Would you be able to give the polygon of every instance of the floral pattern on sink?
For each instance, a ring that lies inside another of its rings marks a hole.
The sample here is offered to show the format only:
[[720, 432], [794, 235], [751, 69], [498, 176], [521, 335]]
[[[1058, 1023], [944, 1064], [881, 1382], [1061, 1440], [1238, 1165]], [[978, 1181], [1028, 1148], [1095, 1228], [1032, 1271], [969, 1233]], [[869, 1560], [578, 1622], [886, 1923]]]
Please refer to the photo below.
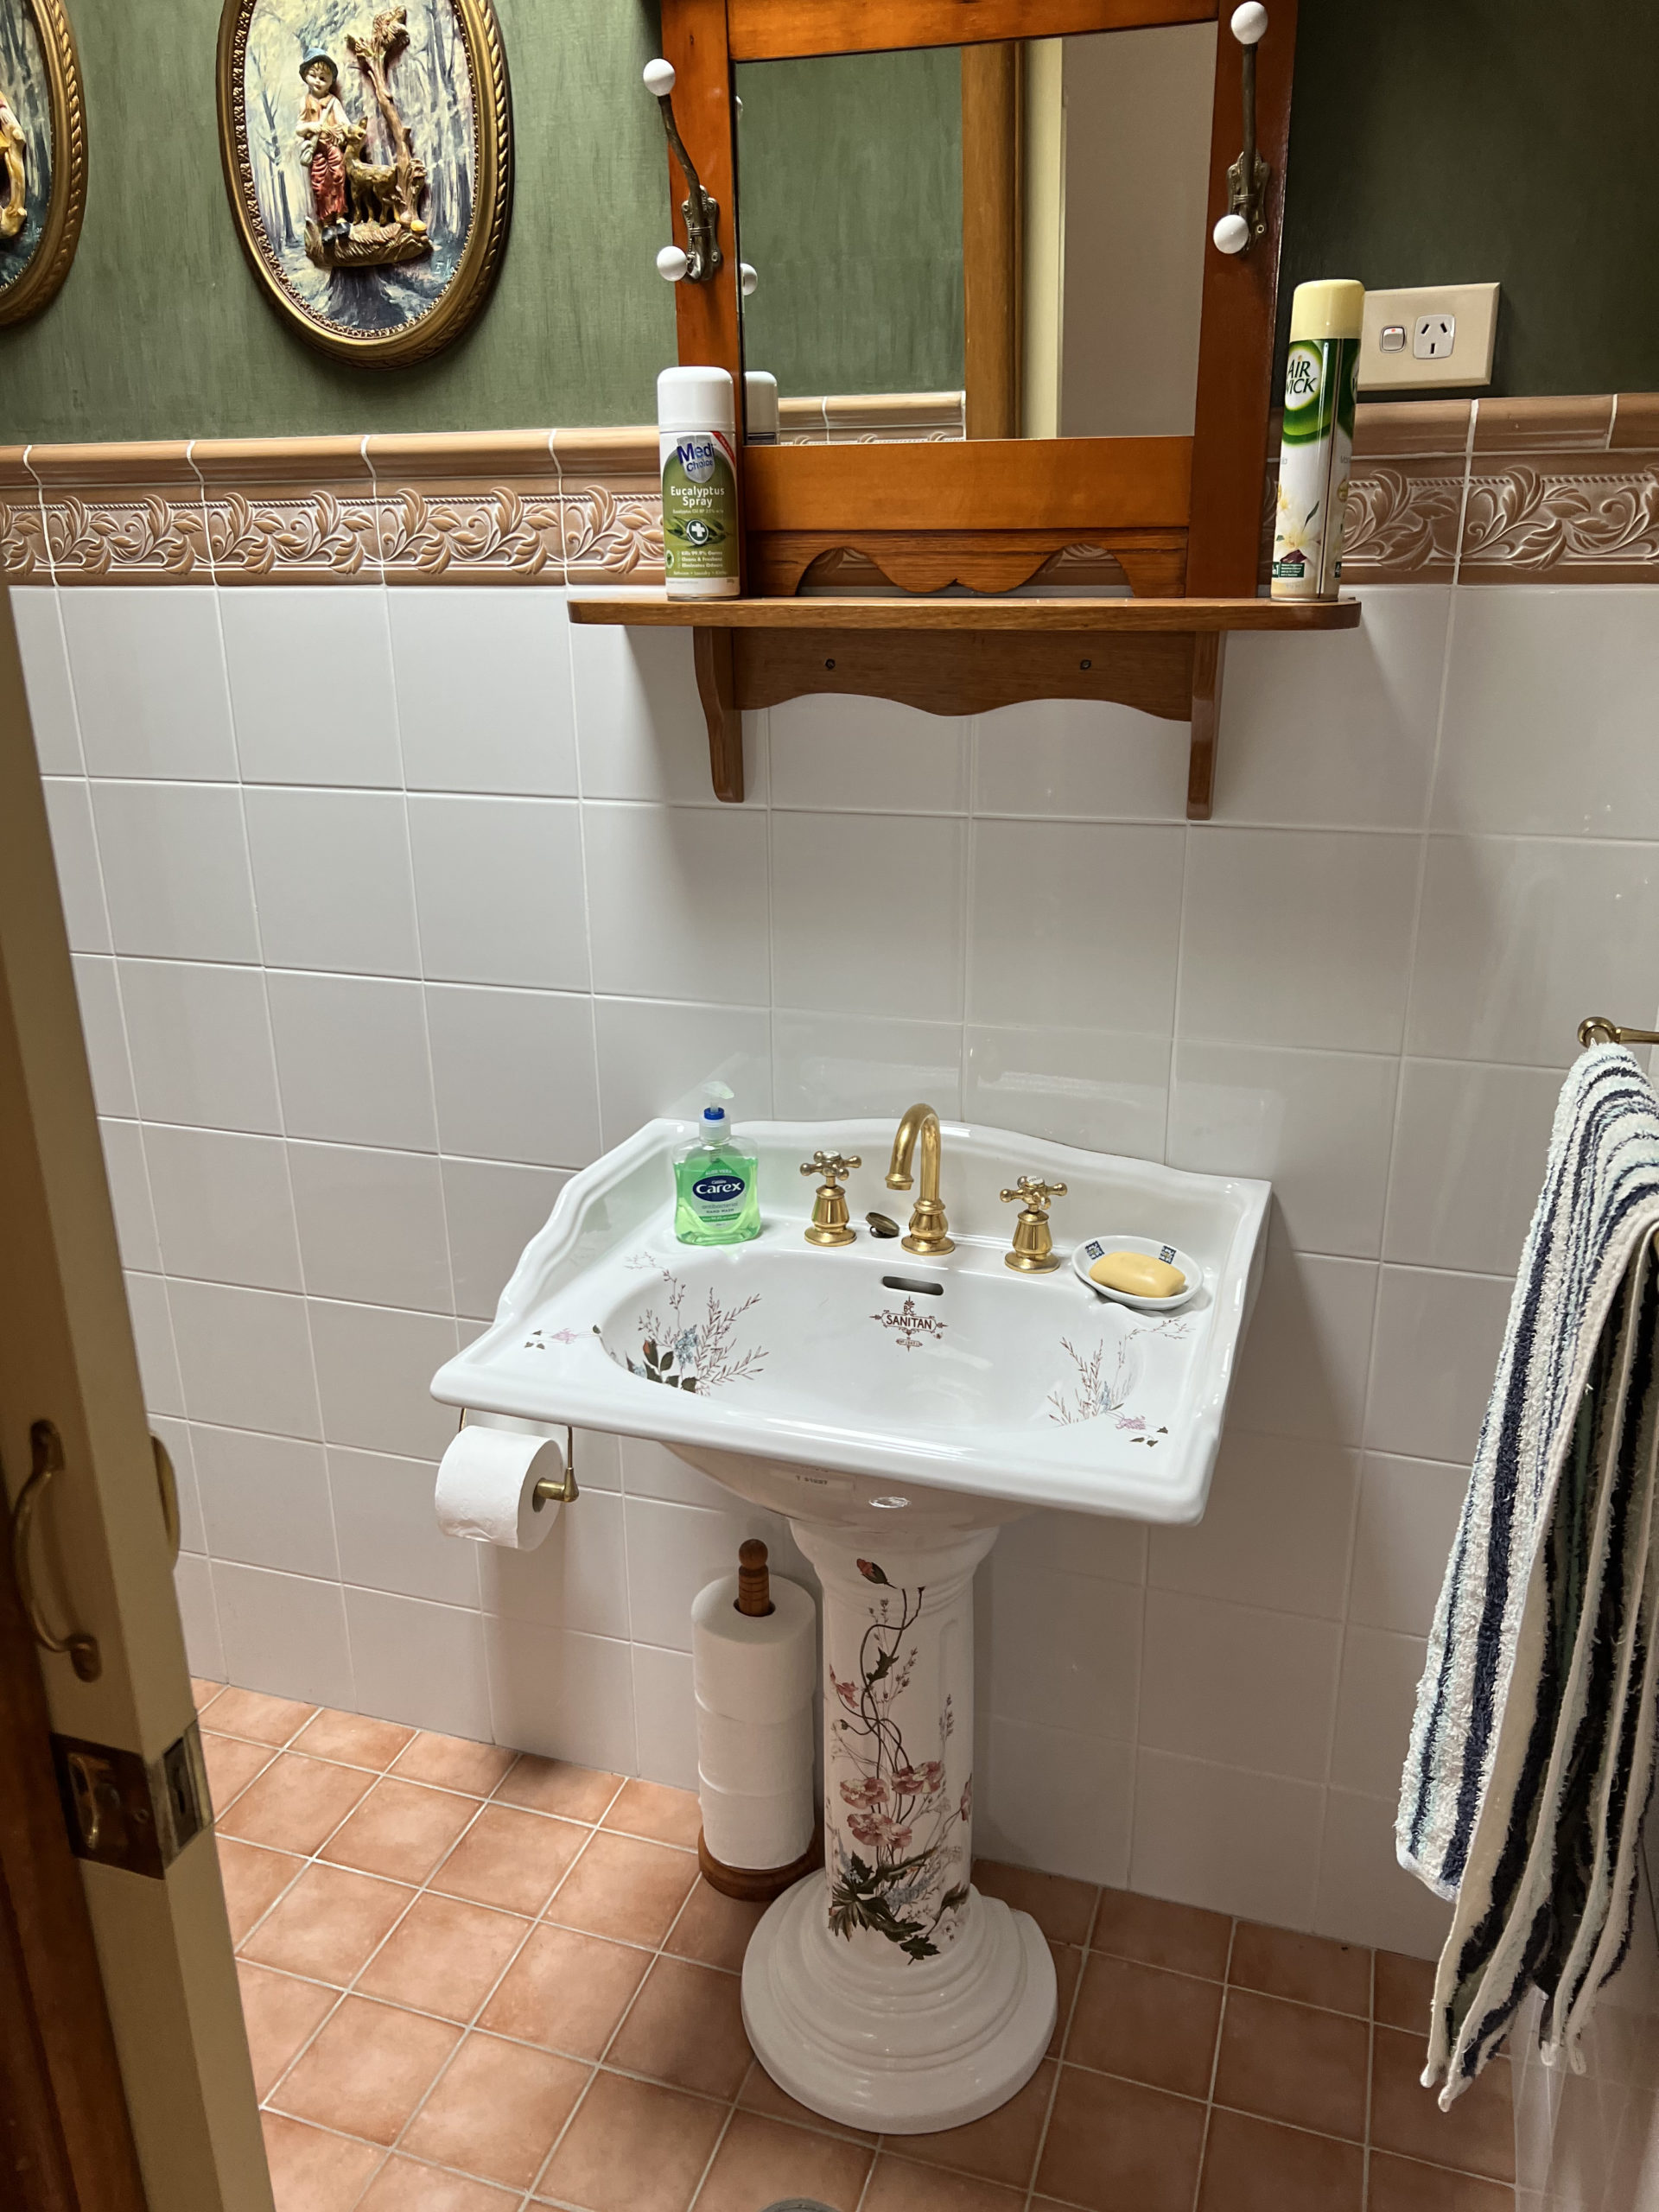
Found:
[[1071, 1426], [1113, 1414], [1118, 1429], [1135, 1432], [1130, 1441], [1154, 1444], [1169, 1433], [1166, 1426], [1152, 1432], [1145, 1417], [1126, 1410], [1140, 1377], [1141, 1363], [1136, 1340], [1160, 1334], [1179, 1341], [1188, 1336], [1190, 1325], [1184, 1318], [1168, 1317], [1149, 1325], [1128, 1329], [1111, 1347], [1104, 1339], [1085, 1354], [1067, 1338], [1061, 1338], [1061, 1346], [1071, 1363], [1074, 1375], [1061, 1381], [1048, 1395], [1051, 1421]]
[[[757, 1293], [729, 1306], [709, 1287], [702, 1313], [689, 1319], [684, 1313], [689, 1287], [675, 1272], [665, 1268], [660, 1271], [667, 1293], [666, 1308], [645, 1307], [635, 1322], [640, 1334], [637, 1357], [629, 1351], [620, 1363], [641, 1380], [706, 1396], [729, 1382], [753, 1378], [761, 1371], [768, 1350], [760, 1344], [741, 1345], [736, 1339], [737, 1323], [761, 1301]], [[596, 1324], [594, 1333], [604, 1339]]]

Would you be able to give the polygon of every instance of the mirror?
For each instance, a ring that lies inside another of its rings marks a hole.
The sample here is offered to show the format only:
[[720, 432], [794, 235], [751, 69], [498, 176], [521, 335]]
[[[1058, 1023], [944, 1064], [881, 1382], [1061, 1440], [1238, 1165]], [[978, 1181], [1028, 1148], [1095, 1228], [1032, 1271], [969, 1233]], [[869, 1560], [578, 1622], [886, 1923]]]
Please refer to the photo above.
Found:
[[[775, 377], [784, 442], [901, 437], [1191, 435], [1195, 404], [1217, 29], [1212, 22], [1027, 41], [740, 64], [735, 69], [739, 253], [756, 276], [742, 308], [745, 368]], [[762, 398], [751, 389], [750, 436], [768, 436]]]

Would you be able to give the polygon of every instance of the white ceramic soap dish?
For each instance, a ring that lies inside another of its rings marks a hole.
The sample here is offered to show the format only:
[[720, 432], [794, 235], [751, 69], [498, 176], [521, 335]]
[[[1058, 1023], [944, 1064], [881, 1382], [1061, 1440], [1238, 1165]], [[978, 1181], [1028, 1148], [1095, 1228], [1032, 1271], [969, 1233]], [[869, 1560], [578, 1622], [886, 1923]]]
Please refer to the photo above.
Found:
[[[1182, 1250], [1154, 1238], [1131, 1235], [1112, 1234], [1089, 1238], [1074, 1248], [1073, 1266], [1079, 1278], [1097, 1295], [1144, 1312], [1173, 1311], [1189, 1301], [1203, 1284], [1200, 1264]], [[1106, 1253], [1123, 1250], [1164, 1261], [1179, 1269], [1185, 1278], [1185, 1287], [1173, 1296], [1160, 1298], [1141, 1296], [1105, 1287], [1091, 1279], [1089, 1269]]]

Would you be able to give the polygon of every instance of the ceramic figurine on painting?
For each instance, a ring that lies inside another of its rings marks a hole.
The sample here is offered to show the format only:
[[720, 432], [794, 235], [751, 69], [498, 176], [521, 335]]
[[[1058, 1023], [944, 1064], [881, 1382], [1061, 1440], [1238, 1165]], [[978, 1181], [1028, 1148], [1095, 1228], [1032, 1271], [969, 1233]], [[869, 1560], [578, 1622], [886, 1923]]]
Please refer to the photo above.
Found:
[[331, 257], [334, 246], [348, 233], [345, 149], [354, 127], [337, 94], [338, 70], [331, 57], [318, 48], [308, 54], [302, 66], [302, 77], [308, 88], [297, 131], [310, 182], [314, 219], [306, 227], [308, 256], [321, 266]]
[[67, 272], [78, 241], [85, 189], [85, 124], [73, 40], [59, 0], [0, 0], [0, 326], [20, 321], [37, 313], [55, 296]]
[[410, 46], [405, 9], [400, 5], [375, 16], [371, 38], [361, 41], [348, 33], [346, 44], [372, 92], [392, 153], [391, 160], [378, 164], [363, 160], [369, 124], [349, 115], [339, 94], [339, 71], [330, 54], [318, 48], [306, 54], [301, 73], [307, 88], [297, 132], [309, 182], [314, 213], [304, 227], [307, 257], [320, 269], [387, 266], [419, 258], [433, 251], [430, 238], [419, 210], [429, 188], [425, 167], [414, 156], [409, 133], [388, 80], [391, 64]]
[[5, 190], [3, 201], [0, 203], [0, 243], [10, 244], [22, 233], [25, 214], [28, 168], [26, 139], [14, 109], [3, 89], [0, 89], [0, 180], [3, 181]]

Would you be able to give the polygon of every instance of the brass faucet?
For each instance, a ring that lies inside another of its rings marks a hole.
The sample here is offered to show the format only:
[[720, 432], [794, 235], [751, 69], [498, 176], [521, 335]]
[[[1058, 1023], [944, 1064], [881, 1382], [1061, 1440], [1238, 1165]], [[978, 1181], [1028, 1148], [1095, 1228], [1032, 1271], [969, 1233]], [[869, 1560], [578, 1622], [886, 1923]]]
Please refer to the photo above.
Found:
[[908, 1233], [903, 1239], [903, 1249], [919, 1255], [940, 1255], [955, 1249], [940, 1192], [942, 1141], [939, 1118], [932, 1107], [920, 1103], [907, 1109], [897, 1128], [886, 1182], [889, 1189], [906, 1190], [912, 1187], [912, 1166], [918, 1134], [921, 1145], [920, 1194], [912, 1213]]

